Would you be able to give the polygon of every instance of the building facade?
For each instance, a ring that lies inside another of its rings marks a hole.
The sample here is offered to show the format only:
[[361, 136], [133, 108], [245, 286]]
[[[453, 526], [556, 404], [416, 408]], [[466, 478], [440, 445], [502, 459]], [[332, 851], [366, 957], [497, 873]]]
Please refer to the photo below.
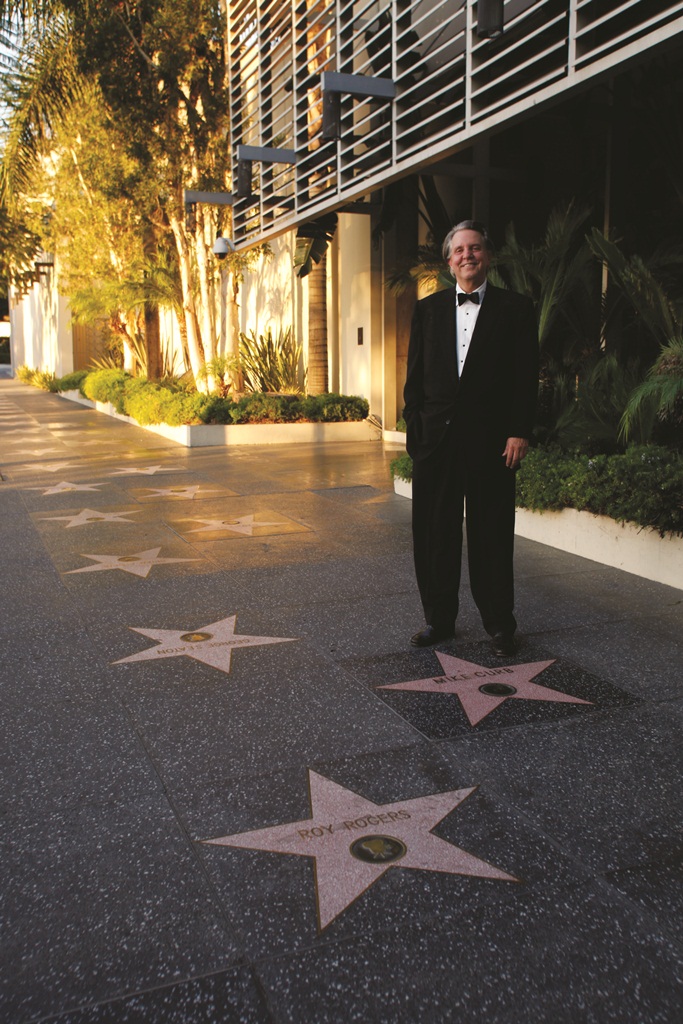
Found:
[[[683, 3], [676, 0], [388, 0], [236, 0], [228, 5], [234, 240], [240, 249], [267, 240], [280, 258], [310, 223], [336, 210], [340, 220], [328, 257], [328, 322], [330, 387], [363, 392], [386, 427], [392, 427], [400, 411], [411, 297], [394, 297], [385, 287], [386, 276], [425, 238], [429, 227], [421, 178], [428, 177], [452, 219], [475, 217], [501, 229], [512, 216], [543, 223], [553, 203], [586, 187], [604, 208], [599, 214], [603, 227], [610, 228], [611, 123], [618, 80], [646, 62], [679, 59], [683, 37]], [[306, 338], [306, 289], [284, 268], [290, 307], [278, 313]], [[603, 120], [597, 134], [573, 129], [575, 142], [570, 146], [563, 118], [571, 122], [581, 103], [588, 104], [588, 121]], [[529, 153], [545, 146], [556, 150], [539, 157], [547, 173], [538, 183]], [[253, 309], [246, 281], [243, 313], [267, 318], [268, 303]]]
[[[273, 253], [245, 276], [238, 300], [240, 329], [259, 332], [290, 327], [307, 352], [313, 317], [309, 304], [309, 278], [296, 274], [297, 248], [325, 218], [337, 215], [326, 257], [328, 390], [363, 395], [385, 427], [392, 428], [401, 412], [409, 329], [416, 288], [398, 293], [387, 285], [414, 261], [420, 243], [441, 241], [448, 223], [471, 217], [485, 221], [498, 241], [511, 220], [532, 240], [539, 236], [553, 207], [576, 199], [593, 210], [594, 223], [642, 244], [683, 228], [683, 0], [229, 0], [226, 25], [231, 113], [232, 193], [232, 234], [239, 251], [267, 241]], [[87, 365], [93, 340], [73, 332], [54, 268], [45, 266], [28, 294], [12, 296], [12, 362], [62, 373]], [[165, 316], [161, 326], [165, 345], [180, 352], [177, 329]]]

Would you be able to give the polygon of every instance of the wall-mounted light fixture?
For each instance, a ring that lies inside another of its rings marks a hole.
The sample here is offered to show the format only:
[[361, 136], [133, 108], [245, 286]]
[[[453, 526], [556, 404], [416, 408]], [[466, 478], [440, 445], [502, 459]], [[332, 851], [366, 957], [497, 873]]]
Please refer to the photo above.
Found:
[[34, 282], [38, 282], [43, 277], [48, 277], [50, 273], [54, 268], [55, 261], [54, 254], [43, 252], [39, 253], [37, 258], [34, 262], [34, 273], [33, 278]]
[[481, 38], [496, 38], [502, 35], [504, 31], [504, 0], [477, 0], [477, 21], [476, 34]]
[[194, 190], [184, 190], [185, 222], [185, 227], [188, 232], [194, 232], [196, 225], [196, 206], [198, 203], [210, 205], [233, 205], [235, 200], [235, 195], [229, 192], [223, 193], [210, 192]]
[[296, 164], [296, 150], [270, 147], [259, 147], [239, 144], [237, 148], [238, 174], [238, 184], [236, 196], [242, 199], [249, 199], [253, 198], [252, 185], [253, 162], [273, 164]]
[[396, 86], [392, 79], [325, 71], [321, 75], [321, 86], [323, 101], [323, 117], [322, 134], [324, 139], [335, 139], [341, 136], [341, 95], [350, 95], [365, 99], [392, 101], [396, 94]]

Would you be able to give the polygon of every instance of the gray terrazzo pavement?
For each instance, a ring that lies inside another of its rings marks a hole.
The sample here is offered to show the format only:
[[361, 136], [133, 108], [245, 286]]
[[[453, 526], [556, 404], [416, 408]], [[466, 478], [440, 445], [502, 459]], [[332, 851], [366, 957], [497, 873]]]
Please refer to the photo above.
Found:
[[[0, 540], [2, 632], [0, 781], [3, 818], [1, 1021], [16, 1024], [340, 1024], [353, 1021], [530, 1024], [678, 1024], [683, 1014], [681, 735], [683, 731], [683, 593], [523, 539], [517, 541], [517, 612], [523, 639], [517, 656], [502, 663], [491, 654], [465, 583], [455, 639], [422, 651], [407, 642], [423, 622], [412, 569], [409, 500], [394, 495], [387, 466], [395, 451], [372, 442], [190, 450], [7, 378], [0, 380]], [[379, 689], [387, 684], [445, 678], [436, 651], [467, 663], [486, 680], [494, 668], [551, 662], [533, 678], [543, 699], [491, 699], [473, 726], [461, 693]]]

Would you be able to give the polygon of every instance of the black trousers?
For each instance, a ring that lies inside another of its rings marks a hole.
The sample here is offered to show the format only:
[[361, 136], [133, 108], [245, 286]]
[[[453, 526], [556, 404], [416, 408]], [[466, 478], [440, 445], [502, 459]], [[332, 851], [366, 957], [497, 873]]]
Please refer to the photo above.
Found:
[[449, 432], [435, 451], [425, 458], [415, 460], [413, 470], [413, 534], [415, 569], [426, 622], [436, 626], [452, 626], [458, 614], [463, 538], [463, 513], [466, 512], [467, 549], [471, 591], [486, 630], [491, 635], [497, 632], [513, 633], [516, 627], [513, 611], [514, 601], [513, 562], [515, 507], [515, 472], [507, 468], [499, 452], [489, 456], [465, 450], [456, 444], [453, 434]]

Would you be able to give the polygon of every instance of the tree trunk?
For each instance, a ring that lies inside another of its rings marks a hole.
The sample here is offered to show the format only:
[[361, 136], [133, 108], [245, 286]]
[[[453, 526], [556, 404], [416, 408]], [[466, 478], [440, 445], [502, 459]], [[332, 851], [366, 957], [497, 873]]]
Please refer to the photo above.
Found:
[[192, 287], [192, 276], [190, 255], [184, 231], [184, 227], [172, 213], [169, 218], [177, 246], [183, 298], [183, 305], [188, 347], [190, 358], [190, 368], [195, 378], [199, 390], [206, 390], [206, 384], [199, 379], [200, 371], [205, 362], [205, 358], [199, 329], [196, 309]]
[[206, 361], [212, 360], [217, 354], [217, 333], [215, 315], [214, 291], [212, 277], [212, 269], [209, 265], [207, 250], [207, 232], [212, 232], [213, 227], [210, 216], [201, 206], [197, 212], [197, 227], [195, 231], [195, 241], [198, 277], [200, 308], [197, 315], [200, 319], [202, 340]]
[[145, 340], [145, 346], [147, 361], [147, 378], [152, 379], [160, 379], [163, 374], [160, 340], [160, 325], [158, 305], [147, 302], [144, 308]]
[[314, 263], [308, 278], [308, 391], [311, 394], [320, 394], [328, 391], [327, 305], [327, 252], [318, 263]]

